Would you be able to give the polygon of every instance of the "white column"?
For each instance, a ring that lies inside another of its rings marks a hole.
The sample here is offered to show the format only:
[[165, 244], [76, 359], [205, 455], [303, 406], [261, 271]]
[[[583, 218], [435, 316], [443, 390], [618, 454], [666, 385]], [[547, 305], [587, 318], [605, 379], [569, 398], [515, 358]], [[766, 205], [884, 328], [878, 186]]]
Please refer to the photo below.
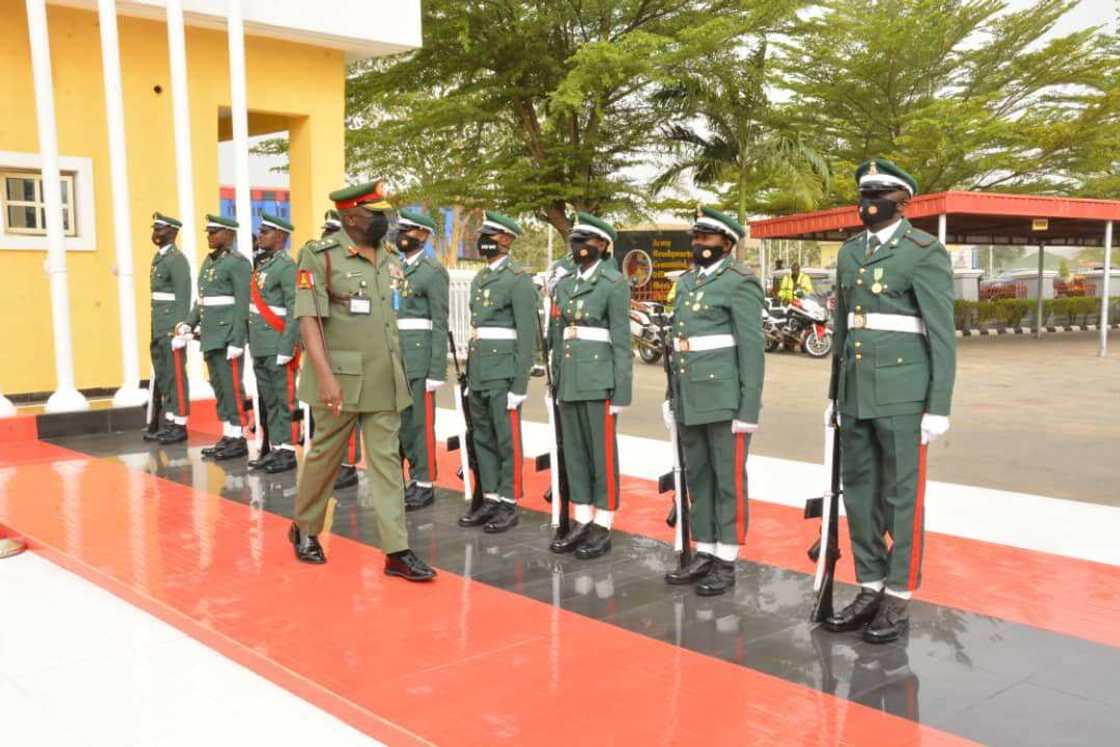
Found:
[[252, 214], [249, 175], [247, 106], [243, 15], [240, 0], [229, 0], [228, 17], [228, 41], [231, 101], [231, 118], [235, 174], [235, 192], [236, 216], [240, 226], [237, 233], [238, 250], [252, 261]]
[[940, 214], [938, 217], [938, 238], [941, 244], [945, 247], [947, 236], [947, 214]]
[[65, 251], [57, 136], [48, 30], [45, 0], [26, 0], [26, 5], [35, 96], [48, 246], [46, 267], [50, 283], [56, 376], [56, 389], [46, 403], [46, 412], [86, 410], [89, 406], [84, 396], [76, 390], [74, 378], [67, 265]]
[[1099, 355], [1104, 358], [1107, 354], [1108, 318], [1109, 295], [1110, 291], [1111, 261], [1111, 255], [1113, 236], [1113, 221], [1107, 221], [1105, 227], [1103, 274], [1101, 285], [1101, 307]]
[[1045, 246], [1040, 240], [1039, 249], [1039, 255], [1037, 281], [1036, 315], [1035, 326], [1035, 335], [1036, 339], [1041, 339], [1042, 333], [1043, 312], [1044, 302], [1043, 281], [1045, 250]]
[[116, 18], [115, 0], [98, 0], [98, 8], [108, 135], [112, 192], [116, 270], [118, 281], [118, 297], [123, 381], [113, 400], [115, 406], [137, 406], [146, 403], [147, 392], [141, 389], [139, 365], [133, 254], [124, 113], [120, 66], [119, 42]]
[[[178, 235], [178, 244], [186, 256], [190, 267], [192, 300], [197, 294], [197, 242], [195, 229], [198, 219], [194, 205], [192, 151], [184, 19], [181, 0], [167, 0], [166, 6], [175, 154], [179, 218], [183, 224]], [[214, 398], [213, 389], [202, 375], [202, 360], [197, 344], [190, 344], [188, 348], [190, 395], [191, 400]]]

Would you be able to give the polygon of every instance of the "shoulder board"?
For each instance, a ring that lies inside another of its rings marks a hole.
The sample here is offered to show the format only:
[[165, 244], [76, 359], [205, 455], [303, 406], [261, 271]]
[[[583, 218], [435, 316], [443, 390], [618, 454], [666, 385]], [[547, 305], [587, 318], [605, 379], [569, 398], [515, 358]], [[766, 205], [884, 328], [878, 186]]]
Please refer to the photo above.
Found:
[[234, 257], [244, 262], [250, 262], [250, 259], [243, 254], [242, 252], [238, 251], [229, 252], [230, 256]]
[[844, 241], [841, 247], [842, 248], [849, 245], [856, 245], [861, 242], [862, 242], [865, 234], [865, 230], [861, 230], [861, 231], [854, 234]]
[[742, 276], [754, 279], [755, 275], [752, 269], [742, 261], [736, 260], [729, 264], [727, 269], [733, 271]]
[[316, 253], [320, 253], [330, 248], [338, 245], [337, 240], [329, 236], [327, 238], [311, 240], [303, 247]]
[[905, 235], [919, 247], [926, 248], [933, 244], [937, 239], [932, 235], [926, 232], [911, 226]]
[[623, 275], [613, 264], [603, 266], [601, 273], [607, 279], [613, 282], [617, 281], [623, 277]]

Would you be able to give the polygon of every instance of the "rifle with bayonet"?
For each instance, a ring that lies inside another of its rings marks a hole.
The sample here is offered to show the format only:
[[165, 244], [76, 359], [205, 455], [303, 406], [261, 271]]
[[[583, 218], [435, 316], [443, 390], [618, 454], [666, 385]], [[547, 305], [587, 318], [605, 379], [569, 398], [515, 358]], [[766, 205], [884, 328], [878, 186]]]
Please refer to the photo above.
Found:
[[681, 404], [679, 400], [680, 389], [676, 382], [676, 376], [671, 358], [672, 344], [670, 331], [666, 329], [663, 342], [665, 353], [663, 357], [663, 366], [666, 376], [667, 390], [666, 399], [669, 403], [672, 416], [672, 425], [670, 435], [673, 457], [673, 465], [671, 471], [660, 476], [658, 483], [658, 492], [663, 493], [673, 490], [674, 494], [674, 501], [666, 523], [675, 528], [674, 549], [678, 551], [680, 568], [685, 567], [691, 560], [691, 521], [685, 452], [680, 435]]
[[481, 485], [479, 467], [473, 444], [474, 428], [469, 406], [469, 389], [467, 372], [460, 365], [453, 333], [449, 328], [448, 333], [449, 347], [454, 365], [457, 384], [455, 403], [464, 423], [464, 428], [461, 434], [452, 436], [447, 440], [447, 447], [449, 451], [459, 450], [461, 464], [459, 472], [464, 485], [464, 499], [470, 502], [470, 511], [474, 512], [481, 508], [484, 499]]
[[561, 539], [569, 533], [571, 527], [570, 516], [570, 494], [564, 454], [562, 429], [559, 410], [558, 391], [552, 375], [551, 352], [548, 337], [544, 332], [543, 324], [538, 313], [537, 322], [539, 342], [544, 355], [544, 369], [550, 404], [548, 415], [554, 438], [554, 447], [548, 452], [536, 458], [536, 471], [551, 468], [551, 483], [549, 500], [551, 504], [551, 525], [555, 530], [554, 539]]
[[836, 564], [840, 557], [838, 537], [839, 502], [842, 491], [841, 478], [841, 448], [838, 430], [839, 416], [837, 400], [832, 400], [832, 408], [825, 426], [825, 446], [824, 451], [826, 486], [823, 496], [807, 499], [804, 514], [805, 519], [821, 518], [821, 534], [808, 551], [808, 557], [817, 564], [814, 579], [815, 600], [810, 615], [810, 622], [822, 622], [833, 614], [833, 592]]

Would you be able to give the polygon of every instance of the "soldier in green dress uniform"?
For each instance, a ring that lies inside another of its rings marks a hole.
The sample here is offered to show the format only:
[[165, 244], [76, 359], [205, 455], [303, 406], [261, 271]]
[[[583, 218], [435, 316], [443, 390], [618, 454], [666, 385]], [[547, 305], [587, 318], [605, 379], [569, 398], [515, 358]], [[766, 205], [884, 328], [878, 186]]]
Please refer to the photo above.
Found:
[[285, 249], [294, 226], [278, 217], [262, 211], [258, 242], [261, 255], [253, 276], [249, 322], [249, 340], [260, 403], [267, 418], [270, 447], [266, 455], [249, 463], [250, 468], [263, 470], [269, 473], [279, 473], [296, 468], [295, 444], [298, 440], [298, 425], [292, 424], [296, 408], [295, 387], [299, 363], [299, 326], [295, 316], [295, 264]]
[[288, 534], [300, 562], [323, 563], [327, 560], [317, 537], [323, 531], [328, 504], [349, 435], [357, 423], [363, 432], [370, 495], [359, 502], [374, 507], [382, 549], [386, 554], [385, 573], [416, 581], [430, 581], [436, 573], [410, 550], [405, 516], [399, 439], [400, 415], [412, 402], [404, 370], [394, 310], [399, 304], [403, 273], [397, 259], [383, 242], [388, 226], [388, 205], [378, 182], [341, 189], [330, 195], [340, 213], [344, 228], [301, 249], [296, 285], [296, 311], [306, 359], [299, 382], [299, 398], [313, 409], [316, 431], [298, 477], [295, 518]]
[[435, 439], [435, 392], [446, 380], [448, 342], [447, 338], [449, 311], [449, 274], [441, 263], [426, 253], [425, 244], [437, 226], [432, 218], [420, 212], [404, 209], [399, 211], [396, 244], [402, 258], [404, 279], [397, 319], [406, 372], [412, 392], [412, 405], [402, 413], [401, 442], [408, 462], [411, 481], [405, 494], [405, 510], [415, 510], [432, 504], [434, 500], [433, 480], [437, 477]]
[[669, 428], [676, 420], [685, 455], [686, 478], [692, 506], [692, 532], [697, 547], [690, 564], [665, 576], [669, 584], [697, 583], [696, 592], [707, 597], [724, 593], [735, 585], [735, 563], [746, 536], [748, 515], [747, 457], [751, 435], [758, 430], [764, 371], [764, 346], [761, 324], [763, 290], [754, 272], [733, 256], [735, 246], [746, 232], [737, 219], [705, 206], [690, 231], [694, 266], [677, 280], [672, 333], [673, 341], [670, 363], [674, 373], [676, 411], [666, 402], [662, 410]]
[[576, 526], [549, 546], [554, 553], [574, 552], [581, 559], [596, 558], [610, 551], [610, 534], [614, 513], [619, 509], [619, 472], [616, 427], [618, 414], [630, 404], [633, 360], [629, 327], [630, 288], [626, 278], [609, 256], [618, 235], [612, 225], [594, 215], [578, 212], [568, 239], [576, 271], [565, 275], [556, 282], [550, 316], [551, 365], [556, 386], [564, 445], [564, 458], [571, 502], [575, 505]]
[[145, 432], [144, 438], [166, 444], [178, 443], [187, 440], [186, 424], [189, 413], [189, 384], [186, 372], [186, 341], [175, 337], [175, 324], [189, 314], [191, 302], [191, 283], [189, 262], [186, 257], [174, 244], [177, 234], [182, 225], [178, 219], [155, 212], [153, 216], [151, 240], [158, 249], [152, 261], [150, 274], [151, 310], [151, 328], [150, 349], [154, 375], [166, 424], [154, 434]]
[[[851, 604], [824, 622], [833, 631], [863, 629], [863, 639], [875, 644], [893, 640], [908, 628], [908, 599], [920, 583], [924, 533], [925, 446], [947, 431], [955, 372], [955, 342], [951, 261], [945, 248], [935, 237], [912, 226], [901, 212], [918, 187], [915, 179], [892, 162], [878, 158], [862, 163], [855, 173], [860, 193], [859, 215], [866, 228], [844, 243], [838, 255], [833, 367], [829, 397], [839, 405], [844, 500], [860, 592]], [[830, 402], [826, 423], [833, 415]]]
[[527, 395], [528, 379], [536, 352], [538, 293], [529, 274], [509, 257], [510, 245], [523, 231], [513, 218], [487, 210], [478, 240], [478, 252], [489, 263], [472, 280], [470, 295], [471, 329], [467, 366], [470, 410], [474, 431], [472, 445], [476, 451], [484, 500], [479, 508], [459, 518], [459, 525], [466, 527], [482, 526], [487, 533], [503, 533], [519, 522], [516, 501], [523, 496], [521, 421], [521, 406]]
[[207, 215], [206, 231], [210, 250], [200, 269], [198, 281], [198, 299], [185, 320], [176, 327], [181, 340], [198, 326], [202, 349], [217, 402], [218, 415], [223, 424], [223, 437], [213, 446], [202, 450], [203, 455], [221, 460], [246, 456], [248, 451], [242, 428], [245, 423], [243, 377], [244, 353], [247, 339], [251, 274], [251, 262], [236, 249], [237, 220], [217, 215]]

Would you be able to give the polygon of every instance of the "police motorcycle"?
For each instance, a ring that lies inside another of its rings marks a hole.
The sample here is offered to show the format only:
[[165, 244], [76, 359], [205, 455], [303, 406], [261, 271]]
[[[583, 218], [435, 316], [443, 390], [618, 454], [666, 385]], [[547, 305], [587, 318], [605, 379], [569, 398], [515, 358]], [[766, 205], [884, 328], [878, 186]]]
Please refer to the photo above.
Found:
[[663, 303], [652, 301], [642, 301], [630, 300], [629, 323], [631, 335], [641, 360], [648, 364], [654, 364], [660, 359], [664, 351], [663, 341], [665, 332], [671, 325], [671, 310]]
[[829, 355], [832, 349], [832, 330], [829, 325], [830, 312], [826, 304], [813, 297], [804, 295], [799, 292], [788, 305], [780, 303], [777, 299], [766, 298], [762, 314], [764, 338], [767, 352], [796, 347], [814, 358], [823, 358]]

